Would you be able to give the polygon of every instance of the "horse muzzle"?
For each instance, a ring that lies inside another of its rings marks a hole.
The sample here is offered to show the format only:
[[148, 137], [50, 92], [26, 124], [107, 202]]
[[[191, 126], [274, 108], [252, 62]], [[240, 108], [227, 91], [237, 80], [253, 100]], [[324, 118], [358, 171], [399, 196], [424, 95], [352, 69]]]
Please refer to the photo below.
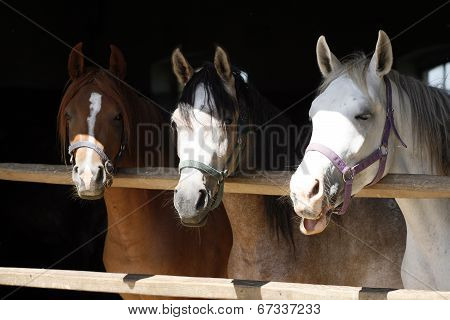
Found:
[[94, 200], [102, 198], [109, 179], [107, 171], [103, 165], [93, 166], [85, 165], [87, 166], [82, 166], [74, 165], [72, 172], [72, 179], [76, 188], [79, 197], [83, 199], [90, 200]]
[[189, 227], [196, 227], [205, 225], [208, 215], [210, 211], [210, 204], [212, 200], [210, 195], [205, 188], [198, 188], [196, 189], [191, 187], [189, 188], [183, 188], [178, 185], [174, 192], [174, 204], [176, 209], [178, 213], [182, 224]]

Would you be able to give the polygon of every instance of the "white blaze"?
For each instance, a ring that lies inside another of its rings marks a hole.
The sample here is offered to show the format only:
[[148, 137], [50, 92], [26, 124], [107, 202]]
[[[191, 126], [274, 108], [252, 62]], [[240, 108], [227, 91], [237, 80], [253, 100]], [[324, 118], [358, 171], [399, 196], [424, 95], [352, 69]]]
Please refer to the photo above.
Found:
[[[90, 105], [90, 113], [87, 118], [88, 132], [89, 138], [88, 136], [88, 141], [95, 143], [95, 138], [94, 133], [96, 118], [97, 114], [101, 111], [101, 101], [102, 95], [96, 92], [92, 92], [89, 99]], [[83, 173], [80, 177], [83, 181], [87, 190], [91, 189], [90, 188], [90, 184], [93, 174], [89, 165], [92, 161], [92, 157], [95, 151], [86, 147], [86, 156], [84, 164], [84, 169]]]
[[90, 107], [90, 113], [87, 119], [88, 129], [88, 134], [93, 137], [94, 137], [94, 131], [96, 119], [97, 114], [100, 112], [101, 108], [101, 98], [102, 98], [101, 94], [94, 92], [92, 92], [89, 101], [91, 102]]

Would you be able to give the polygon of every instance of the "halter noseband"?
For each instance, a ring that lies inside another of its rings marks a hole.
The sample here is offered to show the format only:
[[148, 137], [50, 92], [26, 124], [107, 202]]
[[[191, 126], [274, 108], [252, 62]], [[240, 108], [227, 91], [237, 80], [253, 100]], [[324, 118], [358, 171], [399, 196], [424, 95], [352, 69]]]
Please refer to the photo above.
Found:
[[312, 151], [318, 151], [328, 158], [337, 168], [342, 173], [342, 177], [345, 184], [344, 191], [344, 198], [342, 207], [340, 211], [334, 213], [341, 215], [347, 211], [352, 197], [352, 186], [355, 175], [359, 173], [377, 161], [381, 161], [379, 163], [378, 171], [372, 182], [368, 184], [369, 186], [378, 182], [383, 176], [385, 169], [388, 153], [388, 143], [390, 134], [392, 129], [395, 135], [404, 147], [407, 147], [401, 138], [396, 128], [394, 120], [394, 110], [392, 106], [392, 88], [389, 80], [385, 75], [384, 80], [386, 87], [386, 119], [383, 131], [380, 147], [365, 158], [352, 166], [348, 166], [344, 160], [329, 148], [321, 144], [315, 143], [310, 143], [305, 152]]
[[211, 166], [198, 161], [192, 160], [183, 160], [185, 161], [180, 161], [179, 166], [179, 174], [185, 168], [193, 168], [198, 170], [211, 176], [216, 179], [218, 184], [219, 188], [215, 201], [209, 206], [208, 210], [213, 210], [217, 208], [220, 204], [222, 200], [224, 191], [224, 180], [228, 175], [228, 171], [227, 169], [220, 171], [216, 169]]
[[88, 148], [94, 150], [99, 156], [102, 160], [106, 173], [106, 179], [105, 186], [110, 187], [113, 179], [113, 175], [116, 171], [115, 165], [120, 159], [126, 147], [126, 145], [122, 140], [119, 151], [112, 161], [103, 150], [102, 148], [101, 148], [93, 142], [87, 141], [79, 141], [69, 145], [68, 149], [68, 153], [70, 157], [70, 162], [73, 166], [74, 162], [74, 158], [76, 150], [80, 148]]

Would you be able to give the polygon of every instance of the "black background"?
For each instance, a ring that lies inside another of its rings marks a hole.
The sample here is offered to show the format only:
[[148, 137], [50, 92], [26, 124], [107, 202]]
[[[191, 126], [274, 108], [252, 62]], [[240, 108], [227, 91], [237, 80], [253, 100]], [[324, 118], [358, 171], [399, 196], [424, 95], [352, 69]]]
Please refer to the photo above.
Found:
[[[169, 64], [170, 53], [179, 45], [194, 67], [206, 60], [212, 61], [215, 44], [219, 44], [228, 51], [232, 63], [248, 72], [250, 81], [277, 106], [283, 109], [307, 95], [287, 113], [300, 124], [307, 121], [307, 112], [313, 96], [308, 94], [313, 93], [320, 81], [320, 74], [316, 65], [315, 48], [317, 38], [322, 34], [326, 35], [328, 43], [337, 57], [343, 57], [355, 51], [371, 52], [375, 47], [378, 29], [384, 29], [392, 39], [396, 69], [420, 78], [427, 68], [449, 60], [450, 4], [421, 21], [417, 22], [446, 1], [308, 1], [233, 2], [229, 1], [119, 1], [84, 0], [70, 1], [9, 1], [9, 4], [71, 46], [83, 40], [85, 54], [106, 68], [109, 55], [108, 45], [112, 43], [121, 48], [128, 62], [127, 82], [171, 111], [177, 97], [176, 83]], [[0, 162], [61, 163], [56, 133], [56, 115], [68, 76], [66, 66], [71, 49], [0, 2], [0, 122]], [[70, 187], [0, 181], [0, 266], [31, 267], [44, 268], [50, 266], [106, 227], [106, 217], [102, 201], [90, 202], [75, 200]], [[104, 238], [100, 237], [57, 264], [53, 268], [104, 271], [101, 257]], [[117, 298], [116, 295], [94, 294], [22, 288], [7, 298]], [[0, 297], [7, 295], [13, 288], [0, 286]]]

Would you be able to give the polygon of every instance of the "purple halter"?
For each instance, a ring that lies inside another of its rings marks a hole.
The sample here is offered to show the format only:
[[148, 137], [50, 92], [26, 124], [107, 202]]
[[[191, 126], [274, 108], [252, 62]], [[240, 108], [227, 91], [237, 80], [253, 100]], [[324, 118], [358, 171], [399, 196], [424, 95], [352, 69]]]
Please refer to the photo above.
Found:
[[405, 148], [407, 147], [405, 143], [402, 140], [395, 126], [392, 102], [392, 91], [391, 84], [388, 78], [384, 76], [384, 81], [386, 85], [386, 119], [382, 136], [380, 147], [370, 154], [369, 156], [352, 166], [348, 166], [345, 161], [329, 148], [321, 144], [314, 143], [310, 143], [305, 152], [312, 151], [318, 151], [328, 158], [339, 170], [342, 174], [343, 180], [345, 184], [343, 205], [340, 211], [335, 213], [340, 215], [344, 214], [348, 209], [352, 195], [352, 186], [355, 175], [362, 171], [377, 161], [380, 161], [377, 174], [369, 185], [372, 185], [378, 182], [383, 176], [385, 169], [386, 162], [388, 154], [388, 144], [391, 128], [398, 139]]

